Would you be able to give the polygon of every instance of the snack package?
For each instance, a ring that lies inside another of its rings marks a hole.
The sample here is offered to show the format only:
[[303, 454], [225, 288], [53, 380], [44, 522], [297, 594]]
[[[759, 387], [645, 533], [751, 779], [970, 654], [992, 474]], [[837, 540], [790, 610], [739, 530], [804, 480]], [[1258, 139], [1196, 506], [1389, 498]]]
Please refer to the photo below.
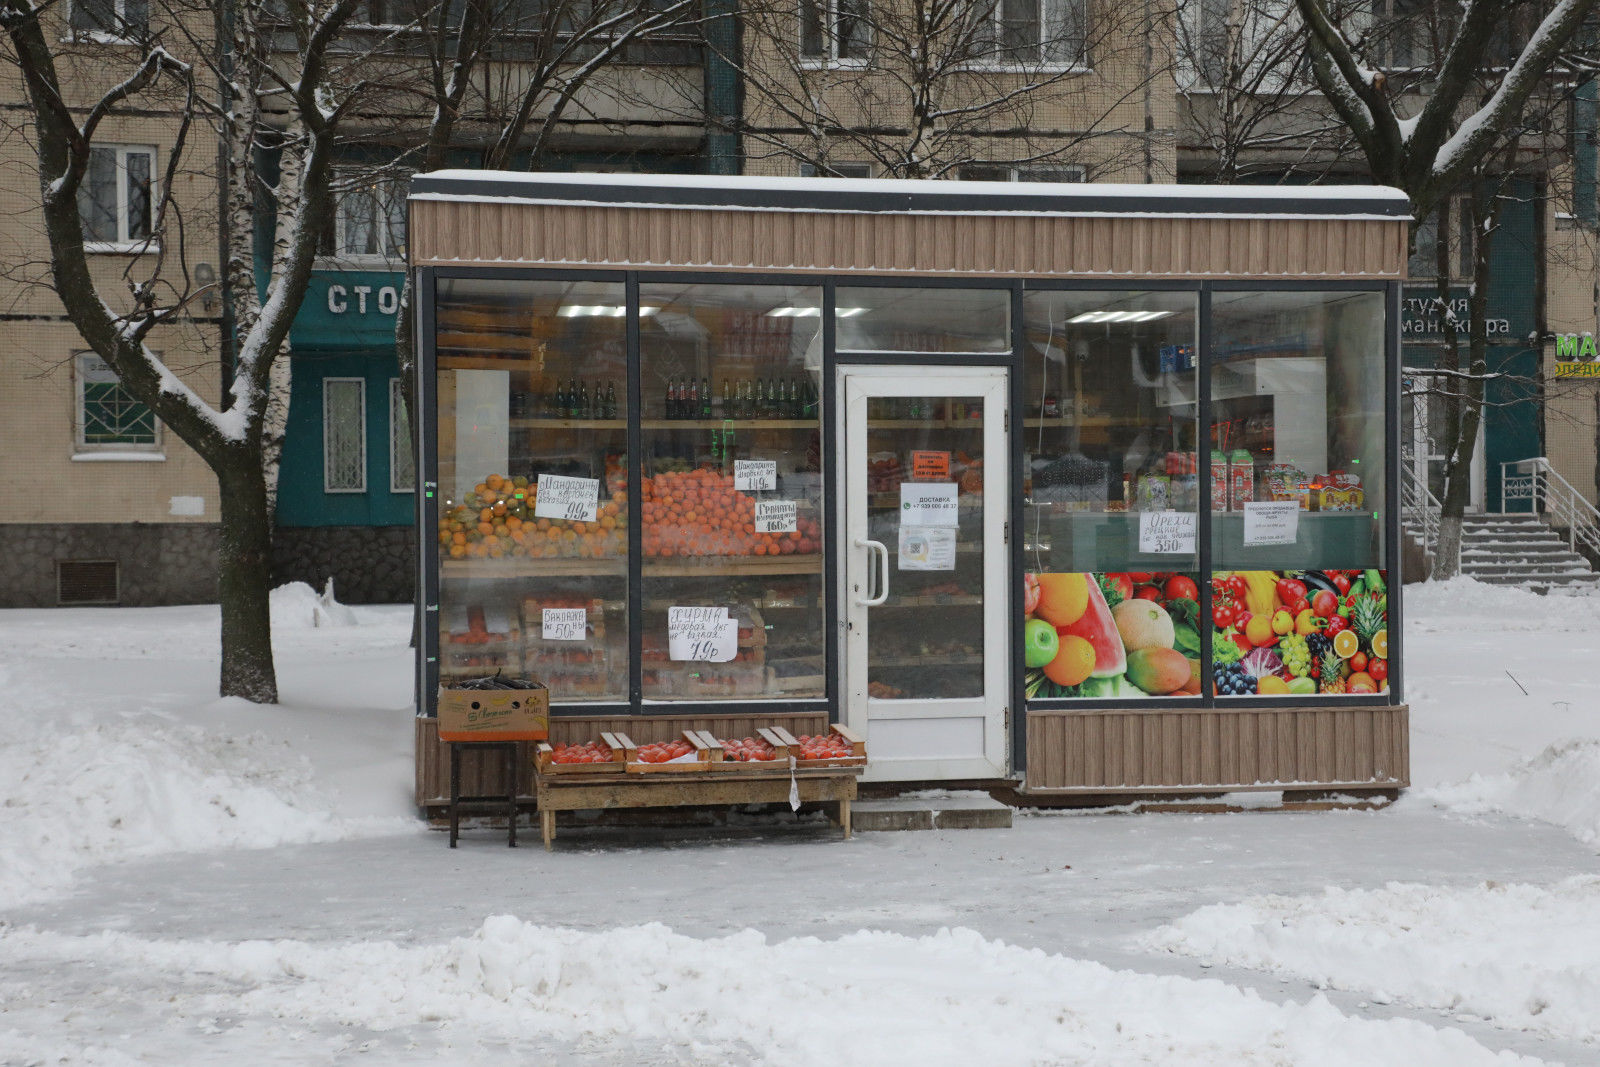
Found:
[[1229, 510], [1243, 510], [1243, 504], [1255, 500], [1254, 465], [1252, 457], [1248, 450], [1236, 449], [1229, 455]]

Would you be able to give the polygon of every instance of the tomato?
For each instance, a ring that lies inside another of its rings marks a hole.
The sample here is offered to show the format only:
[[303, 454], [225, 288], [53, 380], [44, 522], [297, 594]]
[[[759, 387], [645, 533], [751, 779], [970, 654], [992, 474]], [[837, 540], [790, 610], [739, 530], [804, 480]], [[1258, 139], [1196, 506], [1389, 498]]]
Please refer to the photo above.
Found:
[[1278, 599], [1286, 606], [1292, 604], [1295, 600], [1305, 597], [1307, 593], [1306, 584], [1296, 579], [1284, 578], [1277, 581], [1276, 588]]
[[1342, 596], [1348, 593], [1351, 587], [1351, 582], [1349, 577], [1342, 573], [1334, 573], [1331, 577], [1332, 582], [1339, 593]]
[[1133, 583], [1129, 575], [1125, 573], [1109, 573], [1105, 575], [1106, 581], [1121, 594], [1122, 599], [1130, 599], [1133, 595]]
[[1306, 610], [1310, 610], [1310, 604], [1306, 597], [1302, 596], [1294, 601], [1289, 607], [1291, 615], [1298, 617], [1301, 612]]
[[1236, 607], [1230, 602], [1215, 602], [1212, 610], [1214, 626], [1220, 630], [1236, 624], [1238, 612]]
[[1311, 607], [1315, 615], [1327, 619], [1336, 615], [1339, 605], [1337, 596], [1326, 590], [1318, 590], [1311, 599]]
[[1152, 578], [1152, 573], [1148, 572], [1127, 572], [1129, 579], [1137, 583], [1143, 583], [1150, 582]]
[[1161, 590], [1152, 585], [1140, 585], [1134, 590], [1133, 598], [1147, 600], [1159, 603], [1162, 597]]
[[1388, 668], [1386, 660], [1381, 658], [1371, 658], [1367, 664], [1367, 672], [1376, 682], [1381, 684], [1388, 678]]
[[1198, 587], [1192, 579], [1181, 575], [1175, 575], [1167, 580], [1163, 592], [1167, 600], [1187, 599], [1198, 600]]

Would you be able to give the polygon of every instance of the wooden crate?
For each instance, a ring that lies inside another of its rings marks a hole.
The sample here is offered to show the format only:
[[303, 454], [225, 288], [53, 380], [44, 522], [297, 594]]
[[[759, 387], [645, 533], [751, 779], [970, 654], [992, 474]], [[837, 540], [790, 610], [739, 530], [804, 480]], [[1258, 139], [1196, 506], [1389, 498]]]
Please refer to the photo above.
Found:
[[536, 763], [538, 773], [552, 775], [578, 775], [602, 773], [614, 773], [621, 768], [627, 756], [620, 737], [610, 732], [602, 732], [600, 739], [611, 752], [611, 761], [599, 763], [562, 763], [554, 760], [554, 746], [547, 742], [539, 743], [536, 750]]
[[686, 730], [681, 732], [681, 737], [688, 741], [696, 759], [661, 763], [642, 762], [638, 757], [639, 746], [626, 734], [615, 735], [623, 747], [625, 772], [632, 774], [677, 774], [706, 772], [711, 766], [710, 746], [698, 731]]

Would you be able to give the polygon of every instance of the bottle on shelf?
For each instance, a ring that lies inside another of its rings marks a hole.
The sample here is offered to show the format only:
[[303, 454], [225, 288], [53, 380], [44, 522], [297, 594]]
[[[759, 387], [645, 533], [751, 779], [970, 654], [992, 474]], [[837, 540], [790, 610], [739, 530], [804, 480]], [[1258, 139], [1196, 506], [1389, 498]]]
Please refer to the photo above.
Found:
[[591, 419], [593, 414], [590, 395], [586, 381], [581, 381], [579, 387], [578, 399], [575, 409], [575, 417], [581, 419]]
[[733, 398], [733, 388], [731, 379], [725, 377], [722, 384], [721, 417], [726, 420], [735, 417], [735, 408]]
[[669, 378], [664, 395], [664, 417], [668, 419], [675, 419], [677, 415], [678, 393], [678, 386], [676, 376]]
[[738, 414], [740, 418], [749, 419], [754, 415], [754, 386], [752, 380], [746, 379], [739, 384], [739, 393]]
[[559, 379], [552, 378], [538, 416], [545, 418], [558, 418], [564, 406]]
[[698, 407], [698, 417], [708, 421], [712, 415], [712, 403], [710, 386], [707, 377], [702, 376], [698, 389], [699, 402]]
[[580, 397], [577, 379], [573, 377], [569, 379], [567, 390], [567, 402], [564, 417], [574, 419], [580, 417]]
[[618, 411], [617, 396], [615, 388], [615, 381], [608, 382], [604, 404], [604, 418], [608, 420], [616, 420]]

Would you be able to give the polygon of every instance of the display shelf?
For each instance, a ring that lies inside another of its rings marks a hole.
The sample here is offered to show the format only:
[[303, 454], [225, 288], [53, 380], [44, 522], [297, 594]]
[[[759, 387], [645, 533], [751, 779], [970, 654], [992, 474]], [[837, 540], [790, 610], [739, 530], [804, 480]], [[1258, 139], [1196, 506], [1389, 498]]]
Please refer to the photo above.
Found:
[[448, 635], [441, 634], [440, 651], [444, 654], [471, 656], [502, 654], [510, 652], [520, 652], [522, 648], [522, 638], [511, 638], [481, 642], [455, 642], [450, 640]]
[[907, 659], [869, 659], [868, 666], [872, 668], [899, 670], [917, 668], [925, 670], [948, 667], [971, 666], [981, 666], [984, 662], [982, 654], [950, 654], [931, 653]]
[[1023, 418], [1024, 428], [1070, 428], [1145, 427], [1149, 425], [1149, 421], [1136, 418], [1100, 415], [1078, 417], [1064, 416]]
[[980, 430], [984, 427], [982, 417], [975, 418], [969, 417], [960, 419], [940, 418], [920, 418], [888, 419], [868, 418], [867, 429], [961, 429]]
[[529, 577], [543, 578], [603, 576], [624, 576], [627, 568], [625, 558], [592, 559], [576, 558], [539, 558], [518, 557], [493, 560], [445, 560], [441, 566], [441, 578], [459, 580]]
[[713, 430], [726, 429], [756, 431], [765, 429], [784, 430], [814, 430], [820, 428], [820, 419], [787, 419], [745, 418], [725, 419], [714, 418], [685, 420], [673, 419], [644, 419], [639, 423], [643, 430]]
[[940, 607], [970, 607], [983, 606], [983, 597], [973, 594], [940, 594], [928, 596], [921, 595], [899, 596], [891, 591], [890, 599], [880, 606], [884, 608]]
[[440, 354], [437, 359], [437, 367], [442, 370], [469, 370], [478, 369], [501, 370], [526, 370], [532, 367], [531, 353], [525, 352], [509, 352], [505, 357], [450, 355]]
[[705, 575], [740, 576], [796, 575], [821, 573], [822, 559], [819, 554], [770, 557], [696, 557], [686, 560], [676, 559], [670, 560], [646, 559], [643, 564], [643, 577], [693, 577]]
[[512, 418], [508, 420], [509, 426], [516, 429], [584, 429], [589, 430], [612, 429], [626, 429], [628, 425], [627, 421], [622, 419], [585, 419], [532, 417], [534, 418]]

